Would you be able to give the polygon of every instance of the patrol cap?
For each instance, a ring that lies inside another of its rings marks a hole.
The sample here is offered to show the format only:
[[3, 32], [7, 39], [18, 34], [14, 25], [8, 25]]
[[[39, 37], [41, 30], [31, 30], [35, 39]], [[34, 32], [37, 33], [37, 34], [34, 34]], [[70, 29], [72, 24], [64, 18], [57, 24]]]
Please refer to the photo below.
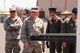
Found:
[[56, 12], [56, 9], [58, 8], [49, 8], [49, 12]]
[[73, 8], [72, 11], [73, 13], [77, 14], [77, 8]]
[[15, 7], [11, 7], [9, 10], [10, 11], [16, 11], [16, 8]]
[[29, 9], [25, 9], [25, 10], [27, 14], [32, 11]]
[[39, 12], [39, 7], [33, 7], [32, 6], [31, 11], [38, 12]]

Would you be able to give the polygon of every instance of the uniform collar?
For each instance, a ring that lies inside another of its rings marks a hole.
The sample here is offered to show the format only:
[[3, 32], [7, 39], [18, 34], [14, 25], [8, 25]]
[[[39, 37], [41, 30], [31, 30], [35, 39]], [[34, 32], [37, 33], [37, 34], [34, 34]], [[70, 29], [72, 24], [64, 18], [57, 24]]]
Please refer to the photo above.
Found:
[[71, 18], [75, 23], [77, 20], [77, 19], [74, 20]]
[[38, 18], [37, 16], [35, 20], [32, 16], [31, 19], [32, 20], [35, 22], [38, 22], [39, 20], [39, 16]]
[[54, 18], [51, 17], [51, 19], [55, 20], [59, 18], [56, 14]]
[[10, 18], [11, 20], [15, 20], [19, 17], [15, 16], [15, 18]]

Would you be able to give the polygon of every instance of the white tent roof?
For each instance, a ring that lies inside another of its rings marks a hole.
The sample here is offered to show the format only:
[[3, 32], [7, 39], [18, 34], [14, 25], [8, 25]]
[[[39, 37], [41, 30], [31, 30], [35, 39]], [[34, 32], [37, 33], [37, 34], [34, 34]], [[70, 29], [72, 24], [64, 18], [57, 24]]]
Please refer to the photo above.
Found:
[[2, 11], [4, 10], [0, 11], [0, 14], [9, 14], [9, 11]]
[[70, 14], [73, 13], [67, 10], [61, 13], [62, 14]]

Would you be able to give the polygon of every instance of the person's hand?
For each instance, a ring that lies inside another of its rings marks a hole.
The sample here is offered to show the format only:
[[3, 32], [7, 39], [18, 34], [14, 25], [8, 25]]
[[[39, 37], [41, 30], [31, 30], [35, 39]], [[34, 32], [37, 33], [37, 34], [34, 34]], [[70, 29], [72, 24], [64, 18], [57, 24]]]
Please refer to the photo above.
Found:
[[9, 25], [13, 27], [15, 25], [13, 24]]
[[13, 30], [14, 29], [14, 25], [12, 24], [10, 24], [10, 26]]
[[63, 48], [66, 48], [67, 47], [67, 43], [65, 42], [62, 43]]
[[25, 48], [29, 49], [30, 47], [29, 43], [24, 43], [24, 48]]

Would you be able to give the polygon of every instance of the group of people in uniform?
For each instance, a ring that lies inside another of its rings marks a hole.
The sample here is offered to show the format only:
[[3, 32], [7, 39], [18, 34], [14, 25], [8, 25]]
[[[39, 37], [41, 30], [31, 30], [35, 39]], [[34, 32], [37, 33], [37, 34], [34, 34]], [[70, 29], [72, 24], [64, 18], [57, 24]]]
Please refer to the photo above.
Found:
[[[49, 13], [51, 18], [50, 19], [48, 22], [47, 29], [46, 28], [46, 33], [76, 33], [76, 29], [77, 27], [76, 23], [77, 17], [77, 8], [73, 8], [72, 11], [71, 17], [67, 18], [64, 20], [63, 20], [59, 17], [56, 15], [56, 8], [49, 8]], [[56, 45], [55, 42], [51, 41], [49, 43], [47, 41], [47, 44], [49, 48], [50, 46], [50, 53], [55, 53], [55, 47], [57, 52], [57, 53], [61, 53], [62, 49], [61, 44], [63, 47], [63, 53], [76, 53], [76, 41], [71, 40], [73, 41], [69, 41], [65, 40], [67, 38], [63, 38], [65, 39], [63, 40], [59, 39]], [[49, 44], [51, 45], [49, 46], [48, 44]]]
[[[22, 14], [24, 15], [20, 18], [21, 17], [17, 16], [16, 8], [12, 7], [9, 12], [10, 12], [10, 16], [7, 17], [4, 21], [4, 30], [6, 31], [6, 35], [5, 40], [6, 41], [5, 44], [5, 53], [13, 53], [11, 52], [16, 53], [20, 53], [21, 47], [20, 49], [19, 41], [21, 40], [23, 42], [24, 46], [23, 52], [21, 53], [41, 53], [43, 52], [42, 48], [46, 45], [44, 41], [34, 41], [30, 40], [30, 36], [33, 35], [39, 35], [43, 33], [45, 33], [44, 27], [45, 28], [44, 22], [43, 20], [39, 18], [39, 8], [37, 7], [35, 7], [30, 10], [25, 9]], [[77, 12], [77, 8], [74, 8], [72, 11], [71, 17], [69, 18], [65, 18], [67, 19], [63, 20], [58, 16], [57, 16], [56, 12], [57, 13], [56, 9], [58, 8], [49, 8], [49, 13], [50, 17], [48, 21], [47, 19], [47, 22], [46, 33], [61, 33], [61, 30], [62, 30], [63, 33], [76, 33], [76, 29], [77, 25], [76, 27]], [[50, 49], [50, 53], [55, 53], [55, 48], [57, 51], [57, 53], [61, 53], [61, 45], [63, 45], [63, 53], [75, 53], [75, 43], [76, 45], [75, 41], [70, 42], [64, 41], [60, 42], [62, 41], [59, 41], [56, 46], [55, 43], [52, 41], [51, 41], [46, 43], [50, 45], [48, 45]], [[63, 28], [61, 29], [61, 28], [63, 24]], [[44, 46], [41, 46], [42, 45]]]

